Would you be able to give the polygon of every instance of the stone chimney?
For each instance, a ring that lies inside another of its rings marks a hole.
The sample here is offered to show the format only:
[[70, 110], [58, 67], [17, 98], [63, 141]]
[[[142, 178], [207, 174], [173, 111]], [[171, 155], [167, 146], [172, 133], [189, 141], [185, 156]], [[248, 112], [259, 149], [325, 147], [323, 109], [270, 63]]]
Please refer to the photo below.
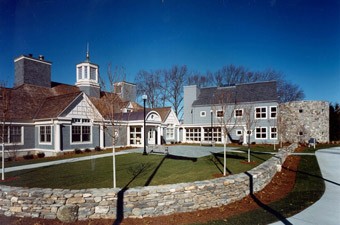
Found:
[[45, 60], [43, 55], [41, 55], [37, 58], [34, 58], [32, 54], [27, 55], [29, 56], [22, 55], [14, 60], [15, 68], [15, 78], [14, 87], [17, 87], [23, 84], [30, 84], [45, 87], [51, 87], [51, 67], [52, 63]]

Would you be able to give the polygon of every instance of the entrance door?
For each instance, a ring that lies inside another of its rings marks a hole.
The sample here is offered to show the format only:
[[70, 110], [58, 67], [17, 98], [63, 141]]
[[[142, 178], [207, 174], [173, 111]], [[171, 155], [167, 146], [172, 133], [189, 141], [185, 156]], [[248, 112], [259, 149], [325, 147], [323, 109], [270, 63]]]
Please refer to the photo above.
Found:
[[156, 137], [157, 139], [156, 134], [156, 130], [153, 128], [151, 128], [148, 133], [148, 144], [153, 145], [157, 144], [156, 143]]

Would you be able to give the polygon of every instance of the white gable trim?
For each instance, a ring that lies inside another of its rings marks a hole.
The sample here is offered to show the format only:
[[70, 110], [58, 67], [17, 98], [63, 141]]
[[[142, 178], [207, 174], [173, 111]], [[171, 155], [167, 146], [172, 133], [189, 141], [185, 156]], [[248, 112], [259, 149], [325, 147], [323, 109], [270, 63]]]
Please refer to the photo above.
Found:
[[[104, 120], [103, 117], [97, 109], [92, 103], [85, 93], [81, 93], [66, 107], [65, 108], [58, 116], [59, 117], [65, 113], [74, 103], [76, 101], [81, 97], [83, 97], [83, 100], [88, 104], [92, 111], [90, 116], [87, 117], [91, 117], [92, 120], [97, 121], [102, 121]], [[67, 117], [67, 116], [68, 115], [64, 116]], [[80, 102], [82, 102], [81, 100]]]
[[177, 124], [177, 126], [181, 124], [180, 123], [176, 115], [172, 109], [171, 109], [170, 113], [169, 113], [164, 121], [165, 124], [171, 124], [176, 126]]
[[151, 111], [148, 113], [147, 114], [145, 118], [146, 122], [155, 122], [160, 123], [162, 122], [161, 117], [156, 111]]

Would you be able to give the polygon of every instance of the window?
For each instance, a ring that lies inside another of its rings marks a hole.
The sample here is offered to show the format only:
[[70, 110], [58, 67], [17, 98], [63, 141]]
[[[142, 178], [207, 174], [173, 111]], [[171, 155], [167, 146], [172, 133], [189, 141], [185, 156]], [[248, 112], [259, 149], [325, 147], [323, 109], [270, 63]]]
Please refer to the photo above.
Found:
[[90, 67], [90, 79], [92, 80], [96, 80], [96, 68], [94, 67]]
[[265, 107], [256, 107], [255, 110], [255, 118], [258, 119], [266, 119], [267, 117], [267, 108]]
[[220, 127], [216, 127], [212, 129], [212, 133], [210, 127], [208, 128], [204, 128], [204, 140], [207, 141], [211, 141], [212, 139], [212, 137], [215, 142], [221, 142], [222, 140], [221, 129]]
[[40, 142], [43, 143], [51, 143], [51, 126], [40, 126]]
[[276, 106], [272, 106], [271, 108], [270, 106], [270, 118], [276, 118], [277, 116], [277, 107]]
[[82, 67], [77, 67], [78, 76], [78, 80], [82, 79]]
[[216, 115], [219, 119], [220, 118], [224, 116], [224, 114], [223, 110], [220, 110], [216, 111]]
[[270, 138], [273, 139], [277, 139], [277, 127], [271, 127], [270, 130]]
[[166, 131], [166, 138], [169, 139], [174, 139], [174, 128], [170, 127], [171, 128], [167, 128]]
[[242, 136], [243, 135], [243, 131], [241, 130], [236, 130], [236, 136]]
[[234, 110], [234, 117], [242, 117], [243, 115], [243, 109], [238, 109]]
[[141, 143], [142, 138], [141, 137], [141, 127], [130, 127], [130, 144], [133, 145], [140, 145]]
[[21, 126], [17, 126], [13, 125], [14, 126], [5, 126], [4, 129], [4, 135], [2, 132], [2, 127], [0, 130], [0, 142], [2, 142], [2, 137], [4, 137], [4, 138], [3, 142], [9, 144], [22, 144], [22, 139], [23, 141], [22, 134], [22, 128]]
[[73, 124], [74, 123], [71, 128], [71, 141], [72, 143], [83, 142], [91, 142], [91, 126], [86, 124], [87, 123], [91, 122], [90, 121], [89, 119], [81, 119], [76, 118], [72, 119]]
[[201, 111], [200, 113], [200, 117], [206, 117], [206, 111]]
[[189, 141], [194, 141], [198, 142], [201, 141], [201, 129], [199, 128], [187, 128], [186, 131], [186, 140]]
[[256, 139], [266, 139], [267, 137], [267, 128], [265, 127], [257, 127], [255, 130], [256, 133], [255, 136]]

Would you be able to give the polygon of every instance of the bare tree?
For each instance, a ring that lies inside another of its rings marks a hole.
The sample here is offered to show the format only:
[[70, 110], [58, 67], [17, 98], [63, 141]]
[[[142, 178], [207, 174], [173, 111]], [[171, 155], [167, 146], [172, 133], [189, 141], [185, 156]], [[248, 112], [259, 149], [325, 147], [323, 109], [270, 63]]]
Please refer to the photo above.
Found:
[[304, 99], [305, 96], [303, 90], [296, 84], [294, 84], [286, 80], [283, 74], [279, 72], [272, 69], [268, 69], [263, 71], [250, 71], [242, 66], [228, 65], [230, 66], [225, 66], [220, 69], [214, 73], [214, 81], [215, 85], [220, 86], [228, 86], [236, 84], [256, 82], [267, 81], [277, 81], [277, 90], [279, 98], [278, 101], [281, 102], [286, 102], [300, 100]]
[[[237, 107], [236, 103], [235, 102], [235, 97], [233, 93], [234, 92], [223, 91], [218, 93], [216, 97], [218, 98], [219, 105], [217, 106], [212, 107], [214, 112], [216, 113], [216, 116], [223, 135], [224, 157], [224, 166], [223, 175], [226, 176], [226, 147], [228, 143], [228, 140], [233, 141], [231, 135], [232, 130], [235, 128], [238, 122], [238, 119], [234, 117], [234, 112]], [[213, 134], [214, 128], [212, 128], [212, 138], [214, 137]]]
[[135, 79], [135, 83], [137, 84], [137, 94], [140, 96], [144, 94], [148, 96], [147, 100], [147, 104], [150, 108], [154, 108], [159, 107], [162, 103], [164, 106], [165, 98], [166, 100], [165, 93], [161, 91], [161, 84], [162, 80], [161, 79], [161, 75], [162, 71], [158, 70], [154, 72], [148, 72], [144, 70], [140, 70], [142, 71], [139, 71]]
[[[255, 112], [255, 108], [253, 104], [246, 104], [242, 106], [243, 110], [243, 119], [246, 131], [243, 138], [246, 138], [248, 147], [248, 162], [250, 162], [250, 157], [251, 139], [251, 135], [257, 135], [253, 133], [255, 132], [256, 126], [259, 120], [256, 119], [256, 114], [262, 112]], [[263, 129], [261, 128], [260, 128], [258, 129]]]
[[109, 63], [107, 74], [107, 82], [104, 82], [101, 78], [101, 86], [105, 91], [101, 92], [101, 98], [90, 98], [91, 102], [96, 110], [98, 109], [101, 115], [96, 118], [102, 120], [98, 122], [102, 123], [101, 129], [111, 138], [112, 144], [113, 173], [113, 187], [116, 188], [116, 170], [115, 147], [120, 137], [119, 131], [122, 125], [122, 109], [125, 103], [122, 100], [120, 96], [116, 93], [118, 88], [117, 83], [125, 80], [125, 69], [122, 67], [115, 67], [113, 72]]
[[201, 73], [196, 73], [192, 75], [188, 76], [187, 86], [188, 85], [195, 85], [200, 88], [202, 87], [206, 87], [211, 85], [214, 83], [212, 82], [213, 78], [212, 73], [209, 72], [208, 71], [206, 75], [199, 74]]
[[187, 68], [185, 65], [181, 66], [173, 66], [170, 70], [165, 70], [164, 79], [168, 80], [169, 81], [167, 89], [163, 88], [163, 90], [167, 92], [168, 101], [171, 105], [172, 106], [177, 117], [180, 118], [182, 117], [183, 103], [183, 87], [185, 84], [187, 77]]

